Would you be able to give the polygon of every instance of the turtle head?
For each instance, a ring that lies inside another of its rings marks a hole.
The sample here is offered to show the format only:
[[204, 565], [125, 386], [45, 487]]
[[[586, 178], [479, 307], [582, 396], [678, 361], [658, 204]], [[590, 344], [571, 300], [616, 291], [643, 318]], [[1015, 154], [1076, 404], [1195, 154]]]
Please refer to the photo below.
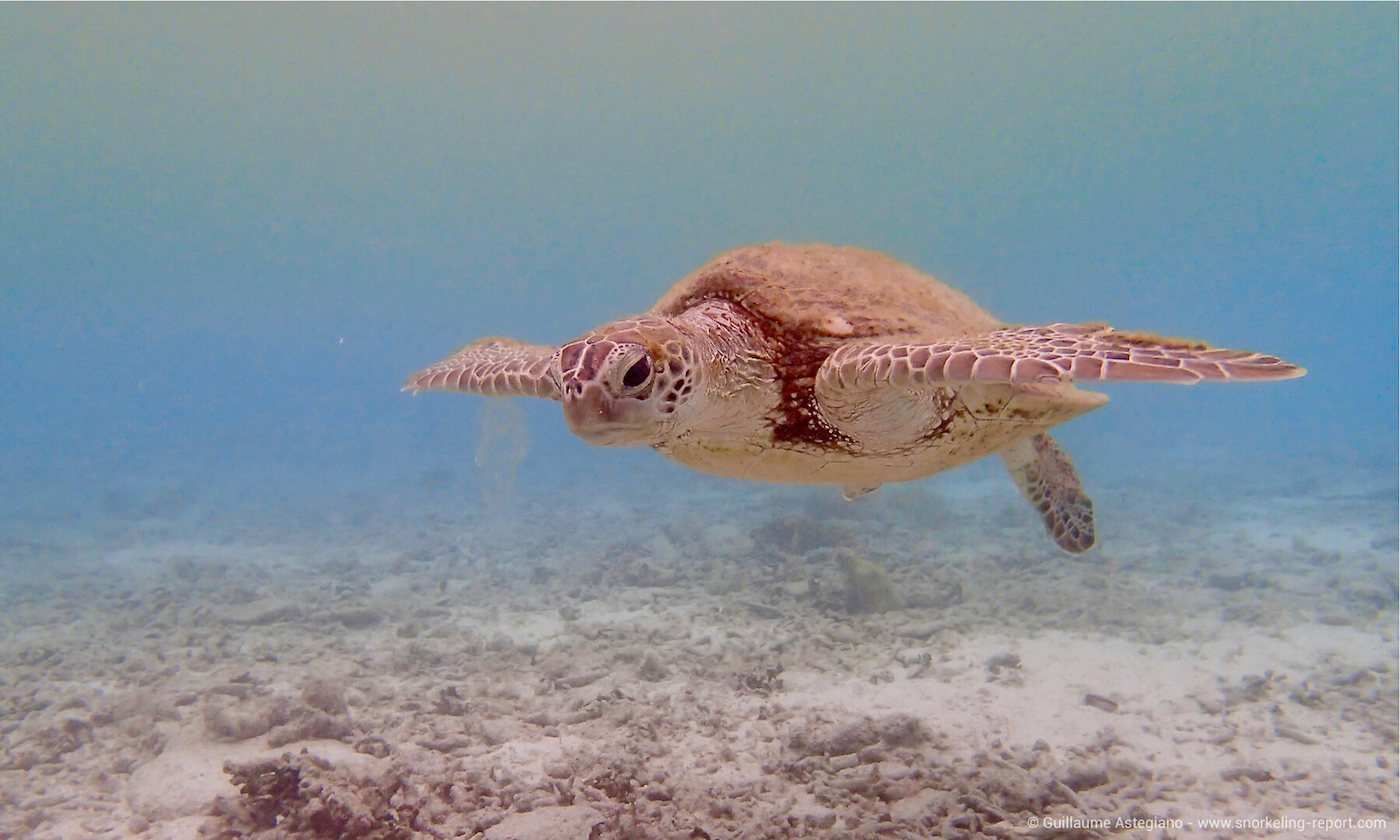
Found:
[[601, 446], [653, 445], [667, 440], [698, 387], [699, 367], [694, 349], [683, 334], [664, 318], [646, 316], [612, 323], [564, 345], [554, 354], [550, 372], [557, 382], [569, 430], [590, 444]]

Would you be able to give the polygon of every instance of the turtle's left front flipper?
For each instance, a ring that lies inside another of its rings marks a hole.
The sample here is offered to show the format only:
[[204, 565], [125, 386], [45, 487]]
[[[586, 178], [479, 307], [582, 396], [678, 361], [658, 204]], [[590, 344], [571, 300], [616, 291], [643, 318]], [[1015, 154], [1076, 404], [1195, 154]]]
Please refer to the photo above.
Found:
[[1071, 554], [1087, 552], [1095, 543], [1094, 517], [1092, 501], [1082, 490], [1080, 480], [1070, 458], [1048, 434], [1041, 433], [1022, 441], [1001, 452], [1002, 459], [1021, 492], [1040, 515], [1048, 534], [1061, 549]]
[[1085, 382], [1139, 381], [1190, 385], [1203, 381], [1267, 381], [1301, 377], [1306, 371], [1274, 356], [1212, 347], [1204, 343], [1116, 330], [1104, 325], [1055, 324], [1046, 326], [1007, 328], [925, 342], [849, 342], [837, 348], [820, 366], [813, 385], [825, 420], [837, 428], [870, 437], [906, 422], [943, 420], [927, 397], [948, 389], [980, 385], [1012, 385], [1018, 404], [1005, 406], [1004, 411], [1032, 417], [1045, 429], [1103, 405], [1107, 397], [1072, 387]]
[[560, 400], [559, 386], [549, 372], [552, 358], [557, 348], [551, 346], [530, 344], [506, 338], [490, 338], [477, 341], [410, 377], [402, 389], [416, 392], [420, 390], [458, 391], [498, 397], [519, 396], [532, 396]]
[[822, 374], [838, 378], [845, 387], [888, 383], [897, 387], [923, 387], [929, 384], [986, 381], [1029, 384], [1041, 384], [1098, 381], [1141, 381], [1191, 385], [1201, 381], [1263, 381], [1297, 378], [1307, 371], [1271, 355], [1212, 347], [1205, 343], [1116, 330], [1103, 324], [1055, 324], [1044, 326], [1009, 328], [922, 344], [848, 344], [837, 349], [822, 367]]

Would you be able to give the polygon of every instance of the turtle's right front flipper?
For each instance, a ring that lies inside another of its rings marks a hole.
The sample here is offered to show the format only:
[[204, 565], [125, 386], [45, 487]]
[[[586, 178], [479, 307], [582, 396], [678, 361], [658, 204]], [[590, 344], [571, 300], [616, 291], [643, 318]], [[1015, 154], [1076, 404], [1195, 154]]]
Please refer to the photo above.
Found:
[[402, 390], [433, 390], [466, 392], [496, 397], [532, 396], [560, 400], [559, 385], [550, 374], [550, 364], [556, 348], [551, 346], [531, 344], [503, 338], [489, 338], [474, 342], [451, 356], [411, 376]]

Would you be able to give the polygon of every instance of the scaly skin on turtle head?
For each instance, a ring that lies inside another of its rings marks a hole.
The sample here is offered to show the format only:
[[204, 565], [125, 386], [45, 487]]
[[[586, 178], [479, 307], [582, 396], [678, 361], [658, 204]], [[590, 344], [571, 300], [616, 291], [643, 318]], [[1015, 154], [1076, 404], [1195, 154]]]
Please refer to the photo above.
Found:
[[610, 323], [560, 347], [551, 360], [550, 375], [557, 381], [567, 423], [571, 432], [590, 444], [601, 446], [628, 446], [653, 445], [667, 439], [685, 414], [686, 407], [704, 385], [694, 338], [685, 334], [672, 319], [656, 316], [640, 316]]

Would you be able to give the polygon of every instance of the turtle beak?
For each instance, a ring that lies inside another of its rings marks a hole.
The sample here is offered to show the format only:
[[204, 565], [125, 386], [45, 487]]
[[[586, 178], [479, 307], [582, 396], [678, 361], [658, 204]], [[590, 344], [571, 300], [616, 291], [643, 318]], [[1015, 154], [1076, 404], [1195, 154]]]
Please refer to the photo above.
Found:
[[571, 432], [589, 444], [597, 446], [630, 446], [646, 444], [644, 428], [647, 424], [645, 418], [638, 416], [638, 406], [632, 405], [635, 401], [614, 398], [600, 382], [571, 379], [563, 384], [562, 397], [565, 419]]
[[596, 382], [580, 382], [576, 380], [563, 389], [563, 403], [566, 422], [574, 434], [591, 442], [590, 437], [595, 428], [606, 425], [610, 400], [604, 388]]

